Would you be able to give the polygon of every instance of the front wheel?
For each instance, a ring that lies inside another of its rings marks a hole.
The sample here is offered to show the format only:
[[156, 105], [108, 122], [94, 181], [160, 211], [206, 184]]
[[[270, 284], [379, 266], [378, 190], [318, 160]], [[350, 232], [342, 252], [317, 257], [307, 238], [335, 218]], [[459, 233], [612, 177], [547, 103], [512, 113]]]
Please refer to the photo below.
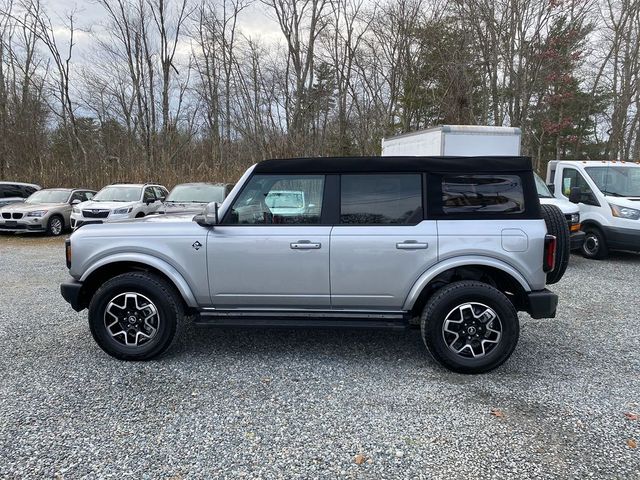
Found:
[[100, 287], [93, 297], [89, 307], [89, 323], [91, 332], [98, 345], [109, 355], [122, 360], [148, 360], [160, 355], [169, 348], [175, 336], [178, 323], [183, 321], [184, 311], [181, 299], [172, 286], [160, 277], [144, 272], [132, 272], [119, 275], [109, 280]]
[[607, 245], [604, 236], [600, 230], [596, 228], [591, 228], [586, 231], [584, 241], [581, 248], [583, 256], [590, 259], [605, 259], [609, 254]]
[[506, 361], [515, 349], [519, 336], [519, 322], [516, 310], [511, 302], [502, 292], [487, 284], [475, 281], [458, 281], [439, 289], [428, 302], [421, 317], [421, 331], [423, 340], [428, 350], [434, 359], [450, 370], [462, 373], [484, 373], [496, 368]]
[[52, 215], [49, 219], [47, 223], [46, 232], [48, 235], [55, 236], [59, 236], [63, 232], [64, 228], [64, 222], [61, 216], [56, 215]]

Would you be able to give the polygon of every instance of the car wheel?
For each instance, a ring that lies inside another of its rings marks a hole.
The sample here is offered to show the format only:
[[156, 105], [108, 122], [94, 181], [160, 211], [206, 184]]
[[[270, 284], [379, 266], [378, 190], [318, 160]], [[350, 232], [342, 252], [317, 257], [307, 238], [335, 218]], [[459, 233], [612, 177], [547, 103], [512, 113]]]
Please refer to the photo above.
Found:
[[101, 286], [92, 298], [89, 308], [89, 323], [91, 332], [98, 345], [109, 355], [122, 360], [148, 360], [158, 356], [168, 349], [176, 335], [177, 325], [183, 321], [184, 311], [182, 300], [174, 288], [161, 278], [153, 274], [133, 272], [119, 275], [109, 280]]
[[140, 213], [136, 214], [135, 218], [142, 218], [146, 215], [142, 212], [138, 212]]
[[458, 281], [441, 288], [430, 299], [424, 309], [421, 318], [421, 332], [424, 343], [433, 358], [445, 367], [456, 372], [473, 374], [487, 372], [503, 364], [510, 356], [515, 348], [519, 337], [519, 322], [516, 310], [511, 302], [502, 292], [487, 284], [475, 281]]
[[64, 228], [64, 222], [63, 218], [58, 215], [54, 215], [49, 218], [47, 223], [46, 232], [49, 235], [54, 236], [58, 236], [63, 232]]
[[585, 232], [585, 238], [581, 250], [584, 257], [591, 259], [605, 259], [609, 253], [607, 244], [603, 234], [598, 228], [590, 227]]
[[542, 212], [547, 228], [548, 233], [556, 237], [556, 248], [555, 265], [554, 269], [547, 273], [546, 280], [546, 284], [553, 284], [559, 282], [563, 276], [567, 268], [570, 256], [570, 234], [568, 224], [564, 215], [560, 209], [553, 205], [545, 205], [541, 205]]

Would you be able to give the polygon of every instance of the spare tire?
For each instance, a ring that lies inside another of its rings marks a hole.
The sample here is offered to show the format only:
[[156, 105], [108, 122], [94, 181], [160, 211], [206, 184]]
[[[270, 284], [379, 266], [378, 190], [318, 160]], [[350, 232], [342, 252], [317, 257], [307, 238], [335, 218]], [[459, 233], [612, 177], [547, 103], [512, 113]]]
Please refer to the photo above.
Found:
[[542, 214], [546, 224], [548, 234], [555, 236], [557, 243], [554, 269], [547, 273], [546, 284], [552, 284], [557, 283], [563, 276], [568, 265], [570, 254], [570, 234], [568, 224], [562, 211], [554, 205], [541, 204]]

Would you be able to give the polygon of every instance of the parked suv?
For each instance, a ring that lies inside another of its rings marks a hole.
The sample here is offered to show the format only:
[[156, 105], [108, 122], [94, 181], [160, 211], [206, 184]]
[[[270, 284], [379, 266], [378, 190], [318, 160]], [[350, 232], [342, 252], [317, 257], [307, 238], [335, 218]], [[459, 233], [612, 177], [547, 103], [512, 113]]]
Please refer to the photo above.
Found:
[[36, 191], [42, 189], [39, 185], [17, 182], [0, 181], [0, 207], [4, 206], [11, 203], [23, 202], [28, 197]]
[[11, 232], [44, 232], [50, 235], [57, 236], [70, 227], [70, 217], [73, 206], [91, 199], [96, 191], [84, 189], [57, 188], [38, 190], [22, 202], [10, 204], [0, 209], [0, 231]]
[[215, 202], [222, 203], [233, 187], [231, 184], [217, 183], [206, 183], [185, 183], [177, 185], [171, 190], [160, 208], [154, 213], [161, 214], [176, 214], [199, 213], [205, 208], [208, 203]]
[[[264, 161], [248, 169], [222, 205], [211, 204], [190, 223], [162, 216], [77, 230], [66, 243], [66, 257], [72, 280], [61, 285], [61, 293], [77, 312], [88, 308], [90, 329], [99, 346], [113, 357], [126, 360], [143, 360], [158, 356], [170, 346], [178, 324], [193, 316], [198, 324], [402, 328], [419, 324], [424, 342], [434, 358], [450, 369], [468, 373], [486, 372], [503, 363], [513, 352], [519, 336], [518, 311], [526, 311], [534, 318], [554, 317], [558, 298], [544, 284], [560, 280], [555, 263], [558, 248], [568, 252], [567, 225], [560, 211], [550, 205], [545, 223], [537, 195], [530, 159], [521, 157], [445, 158], [437, 157], [380, 157], [372, 158], [318, 158]], [[271, 192], [303, 192], [304, 204], [290, 209], [271, 209]], [[564, 245], [547, 232], [559, 227]]]
[[110, 185], [100, 190], [90, 201], [84, 202], [75, 206], [71, 215], [71, 228], [76, 229], [84, 225], [118, 221], [143, 217], [158, 210], [169, 193], [164, 186], [153, 184], [128, 184], [123, 183]]

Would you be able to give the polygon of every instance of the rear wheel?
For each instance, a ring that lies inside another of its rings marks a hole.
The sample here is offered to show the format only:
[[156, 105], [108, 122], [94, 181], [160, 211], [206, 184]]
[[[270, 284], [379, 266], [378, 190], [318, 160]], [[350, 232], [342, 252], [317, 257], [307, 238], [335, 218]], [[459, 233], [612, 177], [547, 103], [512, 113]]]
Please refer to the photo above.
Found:
[[49, 218], [47, 223], [46, 232], [49, 235], [54, 236], [58, 236], [63, 232], [64, 228], [64, 222], [63, 218], [58, 215], [54, 215]]
[[588, 227], [585, 232], [585, 238], [581, 250], [584, 257], [592, 259], [604, 259], [608, 256], [609, 252], [603, 233], [596, 227]]
[[552, 284], [559, 282], [563, 276], [567, 268], [570, 256], [570, 234], [568, 224], [564, 215], [560, 209], [553, 205], [546, 205], [541, 205], [543, 217], [546, 224], [548, 233], [556, 237], [557, 246], [556, 248], [555, 265], [554, 269], [547, 273], [546, 284]]
[[507, 360], [515, 348], [519, 337], [519, 320], [514, 306], [502, 292], [487, 284], [475, 281], [458, 281], [450, 284], [437, 291], [426, 305], [421, 318], [421, 330], [423, 341], [434, 359], [450, 370], [462, 373], [481, 373], [489, 371], [499, 366]]
[[114, 357], [123, 360], [148, 360], [160, 355], [168, 349], [175, 337], [177, 325], [183, 320], [184, 310], [181, 299], [172, 286], [158, 276], [142, 272], [132, 272], [117, 276], [108, 281], [96, 292], [91, 301], [89, 309], [89, 324], [94, 339], [103, 350]]

